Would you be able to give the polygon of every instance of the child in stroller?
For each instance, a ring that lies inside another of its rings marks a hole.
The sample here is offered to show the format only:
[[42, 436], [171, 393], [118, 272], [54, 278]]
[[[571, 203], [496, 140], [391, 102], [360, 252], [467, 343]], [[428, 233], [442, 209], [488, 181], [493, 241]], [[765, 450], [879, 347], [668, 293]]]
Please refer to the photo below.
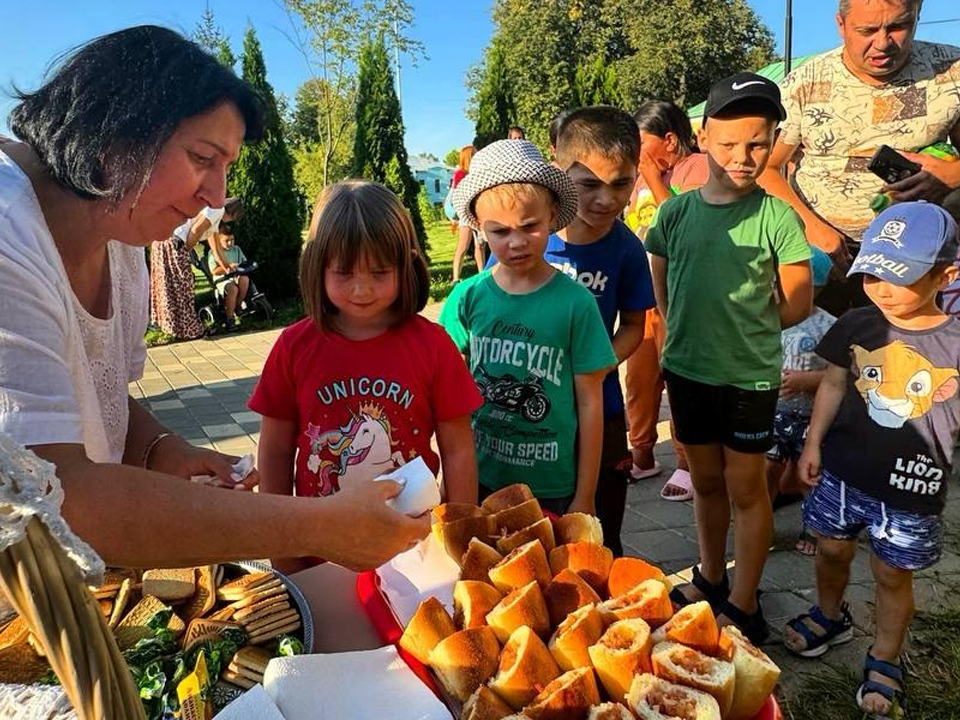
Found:
[[258, 267], [256, 262], [248, 260], [240, 247], [235, 244], [234, 233], [234, 218], [220, 223], [218, 230], [209, 239], [209, 244], [198, 246], [202, 253], [200, 257], [195, 256], [195, 266], [204, 274], [214, 291], [213, 302], [200, 308], [199, 314], [208, 334], [213, 334], [222, 329], [228, 331], [235, 330], [239, 323], [238, 317], [259, 312], [266, 320], [273, 316], [274, 310], [264, 294], [259, 292], [249, 277]]

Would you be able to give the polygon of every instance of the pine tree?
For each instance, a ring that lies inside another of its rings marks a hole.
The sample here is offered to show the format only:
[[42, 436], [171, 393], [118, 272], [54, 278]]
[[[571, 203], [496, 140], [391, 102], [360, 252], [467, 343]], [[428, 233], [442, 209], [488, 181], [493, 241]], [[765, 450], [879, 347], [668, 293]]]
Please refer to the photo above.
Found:
[[614, 66], [606, 61], [601, 55], [597, 55], [592, 62], [579, 66], [576, 71], [574, 81], [575, 106], [606, 105], [620, 106], [622, 99]]
[[235, 70], [236, 62], [236, 58], [227, 39], [223, 38], [219, 43], [215, 54], [220, 63], [232, 70]]
[[253, 280], [273, 299], [291, 298], [297, 294], [297, 267], [303, 222], [303, 203], [294, 183], [293, 162], [285, 142], [274, 92], [266, 78], [266, 70], [260, 45], [251, 27], [244, 36], [242, 63], [242, 77], [259, 95], [263, 104], [265, 133], [261, 142], [243, 145], [238, 161], [229, 175], [228, 195], [243, 200], [244, 213], [237, 225], [236, 236], [237, 243], [249, 258], [258, 261], [262, 266]]
[[506, 138], [510, 126], [515, 122], [516, 110], [514, 103], [512, 85], [505, 62], [504, 53], [501, 43], [494, 40], [485, 59], [484, 75], [477, 99], [477, 116], [474, 145], [479, 149], [497, 140]]
[[410, 213], [422, 248], [428, 250], [426, 236], [418, 200], [420, 187], [409, 168], [407, 152], [404, 143], [404, 129], [399, 101], [395, 90], [394, 79], [384, 39], [381, 35], [366, 44], [360, 54], [353, 161], [353, 171], [356, 176], [382, 183], [395, 192]]

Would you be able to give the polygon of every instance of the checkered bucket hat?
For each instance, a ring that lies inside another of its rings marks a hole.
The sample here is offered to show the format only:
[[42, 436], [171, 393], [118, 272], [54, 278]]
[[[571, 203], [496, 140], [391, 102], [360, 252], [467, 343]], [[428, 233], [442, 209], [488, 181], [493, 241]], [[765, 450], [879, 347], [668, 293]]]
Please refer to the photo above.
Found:
[[566, 173], [553, 165], [548, 164], [534, 144], [524, 140], [501, 140], [493, 143], [476, 153], [471, 162], [469, 173], [453, 191], [452, 202], [462, 223], [480, 230], [473, 206], [476, 198], [483, 192], [498, 185], [520, 183], [537, 184], [549, 189], [557, 199], [557, 217], [555, 230], [562, 229], [571, 223], [576, 216], [578, 207], [576, 188]]

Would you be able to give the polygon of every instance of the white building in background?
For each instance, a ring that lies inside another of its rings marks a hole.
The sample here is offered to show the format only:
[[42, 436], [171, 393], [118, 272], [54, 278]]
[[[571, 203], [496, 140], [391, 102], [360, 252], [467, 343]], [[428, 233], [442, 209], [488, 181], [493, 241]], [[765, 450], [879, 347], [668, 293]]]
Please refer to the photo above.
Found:
[[455, 169], [431, 157], [419, 155], [409, 157], [409, 166], [419, 184], [425, 188], [431, 202], [435, 204], [443, 203], [452, 182]]

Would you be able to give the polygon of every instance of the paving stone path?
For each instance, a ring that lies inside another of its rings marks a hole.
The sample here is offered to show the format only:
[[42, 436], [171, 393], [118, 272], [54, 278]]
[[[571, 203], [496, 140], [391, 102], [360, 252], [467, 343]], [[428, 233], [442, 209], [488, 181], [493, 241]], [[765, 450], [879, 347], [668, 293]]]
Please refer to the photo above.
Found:
[[[150, 349], [143, 379], [131, 385], [131, 393], [163, 423], [193, 443], [236, 455], [255, 452], [259, 436], [259, 417], [245, 406], [279, 329], [176, 344]], [[667, 502], [658, 497], [662, 483], [677, 466], [669, 436], [668, 410], [664, 404], [658, 429], [661, 439], [655, 453], [664, 470], [661, 476], [630, 485], [622, 539], [627, 552], [649, 559], [675, 575], [678, 582], [689, 579], [689, 568], [698, 561], [696, 530], [691, 502]], [[792, 550], [801, 527], [797, 505], [777, 511], [775, 541], [763, 576], [763, 607], [774, 632], [766, 651], [783, 667], [782, 691], [789, 694], [805, 673], [816, 673], [820, 662], [801, 660], [787, 654], [780, 641], [780, 628], [787, 619], [807, 610], [814, 601], [813, 560]], [[848, 596], [857, 626], [855, 642], [835, 649], [827, 656], [831, 663], [858, 669], [867, 650], [872, 629], [873, 587], [866, 546], [859, 547]], [[951, 587], [960, 586], [960, 541], [955, 541], [934, 570], [918, 573], [915, 590], [919, 609], [933, 610], [944, 604]], [[948, 529], [960, 527], [960, 492], [953, 487], [945, 518]], [[440, 306], [430, 306], [423, 313], [435, 320]], [[734, 548], [731, 533], [728, 551]]]

